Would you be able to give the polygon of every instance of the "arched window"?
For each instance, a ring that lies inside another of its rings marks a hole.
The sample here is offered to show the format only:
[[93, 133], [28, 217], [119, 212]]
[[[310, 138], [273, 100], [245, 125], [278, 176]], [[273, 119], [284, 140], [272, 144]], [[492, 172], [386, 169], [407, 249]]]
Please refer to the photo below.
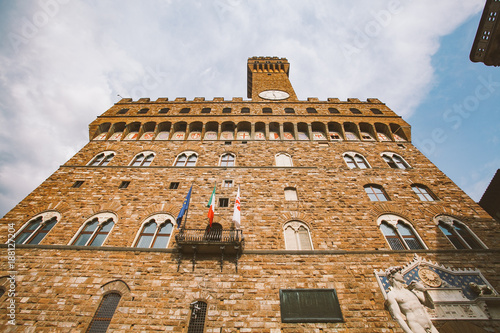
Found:
[[348, 153], [344, 153], [344, 159], [346, 163], [350, 169], [358, 168], [363, 169], [370, 168], [370, 166], [364, 157], [360, 154], [352, 152], [346, 152]]
[[194, 152], [187, 151], [189, 152], [184, 152], [179, 155], [178, 156], [174, 165], [175, 166], [182, 166], [191, 167], [196, 165], [197, 158], [197, 154]]
[[418, 198], [422, 201], [435, 201], [436, 197], [426, 186], [418, 184], [413, 184], [411, 187], [413, 191], [417, 194]]
[[149, 166], [152, 162], [155, 156], [153, 152], [143, 152], [135, 156], [131, 164], [131, 166]]
[[297, 221], [292, 221], [285, 224], [284, 229], [285, 242], [285, 246], [287, 250], [312, 250], [312, 244], [310, 235], [308, 227], [304, 223]]
[[379, 217], [378, 222], [381, 231], [392, 250], [410, 250], [425, 249], [422, 242], [413, 229], [410, 223], [397, 216], [387, 214]]
[[365, 191], [367, 194], [371, 201], [388, 201], [389, 199], [382, 186], [374, 184], [369, 184], [364, 186]]
[[99, 333], [106, 332], [120, 300], [122, 296], [116, 292], [112, 292], [107, 294], [103, 297], [99, 306], [87, 330], [87, 333]]
[[204, 333], [204, 327], [206, 315], [207, 307], [207, 303], [202, 301], [196, 301], [190, 304], [191, 314], [187, 333]]
[[114, 221], [116, 220], [116, 216], [111, 213], [101, 213], [88, 220], [82, 227], [75, 238], [71, 245], [82, 246], [101, 246], [104, 242], [109, 234], [114, 225]]
[[382, 153], [382, 157], [387, 164], [392, 168], [397, 169], [406, 169], [410, 168], [409, 164], [400, 156], [397, 154], [389, 152]]
[[54, 226], [60, 219], [60, 214], [55, 212], [47, 212], [39, 215], [34, 218], [25, 225], [18, 233], [15, 239], [15, 244], [39, 244], [43, 239], [46, 235]]
[[236, 165], [235, 164], [235, 155], [230, 153], [226, 153], [222, 155], [220, 161], [220, 166], [225, 166], [227, 167]]
[[292, 163], [292, 159], [289, 154], [279, 153], [275, 155], [276, 166], [293, 166]]
[[452, 243], [456, 249], [484, 249], [485, 247], [479, 239], [472, 232], [466, 225], [448, 216], [439, 216], [436, 220], [440, 229], [448, 239]]
[[112, 159], [115, 155], [115, 153], [111, 151], [104, 151], [106, 152], [102, 152], [95, 156], [88, 165], [91, 166], [106, 166]]
[[142, 248], [167, 248], [169, 243], [173, 228], [173, 223], [174, 219], [170, 215], [164, 214], [156, 214], [147, 220], [143, 225], [138, 235], [135, 243], [135, 247]]

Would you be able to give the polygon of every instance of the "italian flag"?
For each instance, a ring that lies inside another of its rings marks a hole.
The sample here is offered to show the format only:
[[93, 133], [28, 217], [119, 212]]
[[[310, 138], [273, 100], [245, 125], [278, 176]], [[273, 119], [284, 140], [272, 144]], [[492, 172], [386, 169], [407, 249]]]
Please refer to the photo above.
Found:
[[209, 201], [207, 205], [207, 207], [209, 207], [208, 215], [210, 227], [212, 226], [215, 210], [215, 199], [216, 185], [215, 185]]

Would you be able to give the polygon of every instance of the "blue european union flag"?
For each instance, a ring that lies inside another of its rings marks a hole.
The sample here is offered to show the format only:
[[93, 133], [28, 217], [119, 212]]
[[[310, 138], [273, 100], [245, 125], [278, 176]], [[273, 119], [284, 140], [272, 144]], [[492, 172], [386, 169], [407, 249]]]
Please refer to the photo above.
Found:
[[186, 211], [188, 210], [190, 199], [192, 189], [192, 185], [191, 187], [187, 194], [182, 207], [178, 215], [176, 220], [177, 224], [177, 227], [180, 228], [182, 220], [183, 217]]

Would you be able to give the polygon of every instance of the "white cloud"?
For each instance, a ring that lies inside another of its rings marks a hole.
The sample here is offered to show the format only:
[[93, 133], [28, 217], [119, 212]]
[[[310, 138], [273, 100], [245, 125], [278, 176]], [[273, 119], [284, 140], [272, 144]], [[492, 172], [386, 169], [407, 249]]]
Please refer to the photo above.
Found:
[[[187, 97], [246, 96], [246, 58], [258, 55], [275, 55], [288, 58], [291, 63], [291, 80], [300, 99], [311, 96], [349, 98], [378, 97], [401, 115], [410, 115], [430, 88], [434, 71], [429, 60], [439, 47], [439, 38], [452, 31], [466, 19], [483, 8], [482, 0], [466, 1], [355, 1], [268, 1], [218, 0], [214, 2], [194, 1], [127, 1], [89, 2], [56, 0], [58, 5], [50, 10], [33, 1], [12, 4], [0, 13], [1, 38], [12, 42], [12, 36], [18, 36], [17, 43], [4, 43], [0, 51], [0, 90], [2, 131], [0, 147], [0, 216], [39, 184], [88, 141], [87, 125], [119, 99], [115, 95], [150, 98], [183, 96]], [[30, 34], [26, 35], [28, 24], [36, 25]]]

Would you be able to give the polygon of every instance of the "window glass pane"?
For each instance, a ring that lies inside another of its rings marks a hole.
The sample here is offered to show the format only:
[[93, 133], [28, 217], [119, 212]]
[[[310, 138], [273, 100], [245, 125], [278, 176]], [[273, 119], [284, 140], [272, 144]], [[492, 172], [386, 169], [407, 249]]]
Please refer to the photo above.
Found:
[[151, 222], [147, 224], [146, 225], [144, 228], [142, 233], [147, 233], [154, 234], [157, 228], [157, 224], [155, 222]]
[[383, 222], [380, 226], [381, 231], [382, 231], [385, 236], [396, 236], [395, 230], [391, 227], [390, 227], [384, 223]]
[[297, 244], [295, 233], [295, 232], [291, 227], [287, 227], [285, 230], [285, 232], [286, 248], [289, 250], [296, 250], [298, 249]]
[[114, 224], [114, 223], [115, 222], [112, 221], [108, 222], [104, 224], [103, 225], [101, 230], [99, 231], [102, 232], [109, 232], [112, 228]]
[[92, 222], [87, 224], [87, 225], [84, 230], [84, 231], [89, 232], [93, 231], [97, 228], [98, 224], [98, 223], [97, 219]]
[[411, 229], [406, 226], [405, 227], [402, 223], [398, 223], [397, 226], [397, 228], [399, 232], [402, 236], [413, 236], [413, 231], [412, 233]]
[[15, 243], [17, 244], [21, 244], [30, 236], [32, 232], [30, 231], [28, 232], [23, 232], [16, 237]]
[[453, 225], [455, 229], [458, 233], [470, 247], [472, 249], [481, 249], [483, 248], [470, 233], [465, 227], [461, 226], [457, 223], [454, 223]]
[[197, 156], [193, 154], [194, 155], [191, 155], [188, 159], [186, 163], [186, 166], [194, 166], [196, 164]]
[[349, 155], [345, 155], [344, 158], [344, 159], [346, 162], [349, 168], [353, 169], [357, 167], [356, 163], [355, 163], [353, 158]]
[[298, 231], [298, 235], [300, 247], [301, 250], [311, 250], [312, 248], [310, 241], [309, 234], [309, 233], [306, 228], [305, 228], [301, 226]]
[[204, 333], [204, 326], [206, 314], [207, 305], [206, 303], [201, 301], [197, 301], [193, 306], [191, 310], [191, 315], [187, 333]]
[[29, 244], [39, 244], [39, 242], [43, 239], [46, 234], [47, 233], [38, 233], [36, 236], [29, 241]]
[[104, 158], [104, 154], [101, 154], [97, 155], [91, 163], [91, 166], [94, 166], [99, 165], [99, 164], [102, 160]]
[[402, 159], [402, 158], [396, 155], [393, 155], [393, 159], [397, 165], [400, 169], [407, 169], [408, 166], [407, 165]]
[[358, 137], [352, 132], [345, 132], [346, 139], [349, 140], [358, 140]]
[[155, 241], [152, 247], [155, 248], [166, 248], [170, 237], [168, 236], [160, 236], [159, 234], [155, 240]]
[[139, 240], [136, 247], [141, 248], [149, 248], [150, 245], [153, 238], [153, 235], [142, 235], [139, 239]]
[[159, 234], [161, 234], [166, 235], [166, 234], [170, 235], [173, 227], [174, 226], [170, 223], [166, 223], [168, 224], [163, 225], [160, 229], [158, 233]]
[[366, 162], [365, 161], [363, 157], [358, 154], [357, 154], [354, 156], [356, 164], [357, 162], [358, 167], [362, 169], [366, 169], [368, 167]]
[[154, 154], [149, 154], [144, 161], [143, 165], [145, 166], [149, 166], [152, 162], [154, 158]]
[[440, 222], [439, 227], [440, 229], [446, 236], [454, 246], [457, 249], [465, 249], [468, 248], [464, 245], [456, 234], [455, 232], [447, 228], [449, 227], [443, 226]]
[[143, 161], [144, 156], [145, 155], [141, 154], [137, 156], [134, 161], [132, 165], [133, 166], [137, 166], [141, 165], [142, 159]]
[[74, 243], [74, 245], [79, 246], [84, 246], [90, 238], [91, 234], [81, 234]]
[[33, 231], [37, 229], [39, 226], [42, 220], [40, 219], [35, 220], [37, 221], [30, 222], [28, 226], [27, 226], [25, 230]]
[[97, 234], [94, 239], [89, 246], [101, 246], [105, 239], [107, 235], [108, 234]]
[[184, 166], [187, 159], [187, 158], [185, 154], [183, 154], [179, 156], [175, 165], [176, 166]]
[[109, 154], [109, 156], [108, 154], [104, 160], [101, 165], [104, 166], [106, 166], [111, 160], [114, 156], [114, 154]]
[[398, 169], [397, 168], [399, 167], [394, 162], [392, 158], [387, 155], [383, 154], [385, 155], [382, 156], [385, 162], [392, 168]]
[[51, 230], [53, 226], [57, 223], [57, 220], [54, 218], [52, 219], [43, 226], [42, 230], [47, 232]]

